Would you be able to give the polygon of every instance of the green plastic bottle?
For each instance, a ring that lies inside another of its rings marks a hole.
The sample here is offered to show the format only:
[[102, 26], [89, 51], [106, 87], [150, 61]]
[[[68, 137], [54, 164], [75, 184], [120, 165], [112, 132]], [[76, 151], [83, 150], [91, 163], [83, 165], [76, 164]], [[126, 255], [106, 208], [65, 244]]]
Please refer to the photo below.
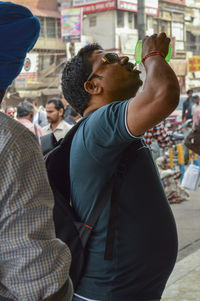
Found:
[[[136, 64], [141, 64], [142, 60], [142, 40], [138, 40], [138, 41], [135, 48], [135, 60]], [[171, 44], [169, 44], [169, 48], [167, 56], [165, 58], [166, 62], [169, 62], [171, 58], [172, 54], [172, 48]]]

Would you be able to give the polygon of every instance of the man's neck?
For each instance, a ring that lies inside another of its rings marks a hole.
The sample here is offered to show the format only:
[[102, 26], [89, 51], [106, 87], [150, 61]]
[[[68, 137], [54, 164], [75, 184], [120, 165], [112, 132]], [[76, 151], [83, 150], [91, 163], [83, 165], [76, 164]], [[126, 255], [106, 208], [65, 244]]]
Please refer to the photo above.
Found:
[[114, 102], [111, 100], [109, 100], [105, 98], [95, 98], [91, 99], [88, 106], [84, 112], [83, 115], [84, 116], [104, 106], [108, 104]]
[[55, 123], [51, 123], [50, 127], [52, 131], [54, 131], [60, 123], [62, 120], [63, 119], [59, 120], [59, 121]]

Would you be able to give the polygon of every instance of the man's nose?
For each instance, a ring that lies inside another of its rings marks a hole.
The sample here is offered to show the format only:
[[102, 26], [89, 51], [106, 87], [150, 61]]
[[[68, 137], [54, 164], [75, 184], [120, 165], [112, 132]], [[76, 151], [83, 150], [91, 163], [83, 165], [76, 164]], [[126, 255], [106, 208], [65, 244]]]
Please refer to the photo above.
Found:
[[121, 56], [120, 59], [119, 63], [122, 65], [126, 64], [129, 60], [129, 57], [125, 56]]

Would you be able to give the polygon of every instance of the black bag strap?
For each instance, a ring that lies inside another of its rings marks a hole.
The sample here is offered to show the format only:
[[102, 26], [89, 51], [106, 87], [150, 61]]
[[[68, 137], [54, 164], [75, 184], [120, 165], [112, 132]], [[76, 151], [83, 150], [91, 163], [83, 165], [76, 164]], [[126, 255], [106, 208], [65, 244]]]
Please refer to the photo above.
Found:
[[104, 256], [104, 260], [112, 260], [113, 256], [114, 243], [115, 237], [115, 225], [117, 209], [116, 198], [116, 181], [114, 186], [113, 184], [111, 197], [110, 212], [109, 221], [108, 223], [106, 240]]
[[97, 199], [92, 210], [85, 226], [86, 226], [92, 229], [96, 224], [108, 200], [108, 199], [112, 194], [114, 183], [114, 176], [113, 176], [107, 186], [105, 190], [103, 188]]

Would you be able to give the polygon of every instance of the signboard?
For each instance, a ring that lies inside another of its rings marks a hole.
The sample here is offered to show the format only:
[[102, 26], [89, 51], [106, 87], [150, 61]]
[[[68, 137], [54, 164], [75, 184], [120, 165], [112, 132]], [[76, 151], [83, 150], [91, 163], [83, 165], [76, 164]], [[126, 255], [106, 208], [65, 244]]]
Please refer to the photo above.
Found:
[[96, 0], [74, 0], [73, 2], [73, 6], [76, 7], [83, 7], [83, 13], [92, 13], [100, 11], [111, 10], [116, 8], [116, 0], [100, 0], [102, 1]]
[[[138, 10], [138, 1], [140, 0], [73, 0], [73, 6], [76, 7], [82, 7], [83, 9], [83, 13], [92, 13], [100, 11], [110, 10], [118, 8], [118, 9], [123, 10], [135, 12], [139, 11]], [[146, 0], [145, 3], [145, 10], [147, 15], [158, 16], [158, 0]], [[117, 6], [116, 8], [116, 4], [117, 2]]]
[[137, 1], [139, 0], [119, 0], [117, 1], [118, 5], [118, 9], [129, 11], [137, 12], [138, 8], [137, 5]]
[[61, 12], [61, 19], [62, 33], [62, 37], [65, 42], [79, 42], [81, 39], [81, 35], [82, 19], [82, 15], [81, 8], [73, 8], [71, 9], [62, 9]]
[[192, 57], [188, 59], [189, 67], [189, 72], [195, 72], [200, 71], [200, 56], [195, 56], [197, 57]]
[[21, 72], [15, 80], [15, 84], [16, 88], [22, 88], [26, 87], [28, 83], [32, 82], [37, 81], [38, 75], [38, 53], [28, 53], [25, 59], [24, 64], [24, 65]]
[[[138, 1], [140, 0], [118, 0], [118, 9], [129, 11], [137, 12], [138, 10]], [[158, 0], [146, 0], [145, 3], [145, 11], [147, 15], [158, 16]]]
[[146, 0], [145, 3], [145, 11], [147, 15], [156, 16], [158, 16], [158, 0]]

